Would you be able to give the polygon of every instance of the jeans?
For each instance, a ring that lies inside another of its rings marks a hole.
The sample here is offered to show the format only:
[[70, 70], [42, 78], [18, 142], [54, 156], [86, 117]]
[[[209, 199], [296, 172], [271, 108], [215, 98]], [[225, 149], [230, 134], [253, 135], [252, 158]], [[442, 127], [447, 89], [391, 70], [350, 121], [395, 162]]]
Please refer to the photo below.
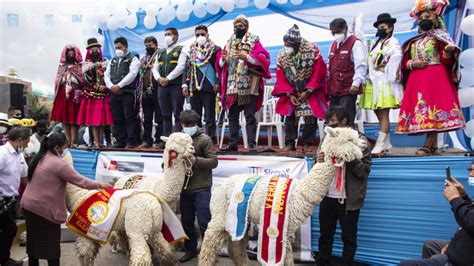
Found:
[[172, 117], [174, 114], [174, 124], [175, 122], [174, 131], [179, 133], [182, 129], [179, 117], [183, 109], [184, 99], [181, 88], [181, 84], [170, 84], [166, 87], [158, 86], [158, 99], [163, 121], [163, 136], [168, 136], [172, 133], [173, 129], [172, 123], [173, 123]]
[[12, 204], [4, 213], [0, 214], [0, 264], [6, 262], [10, 257], [10, 250], [15, 236], [17, 231], [16, 219], [15, 214], [15, 204]]
[[[292, 115], [286, 118], [285, 125], [285, 145], [295, 145], [295, 142], [298, 137], [298, 124], [299, 120], [297, 120], [295, 114]], [[317, 128], [316, 118], [314, 117], [315, 123], [309, 123], [304, 125], [302, 137], [302, 142], [304, 146], [312, 146], [314, 142], [315, 135]]]
[[114, 136], [116, 139], [118, 144], [123, 145], [127, 144], [128, 145], [135, 146], [137, 142], [136, 137], [136, 129], [137, 119], [135, 107], [135, 98], [134, 94], [130, 93], [124, 93], [121, 95], [111, 94], [110, 100], [111, 104], [112, 112], [114, 120]]
[[154, 138], [156, 143], [161, 142], [160, 138], [163, 133], [163, 121], [160, 107], [158, 99], [158, 93], [156, 88], [151, 95], [147, 95], [143, 97], [142, 104], [144, 119], [144, 125], [143, 123], [144, 129], [143, 140], [145, 143], [152, 144], [153, 142], [152, 134], [153, 124], [153, 120], [157, 124], [155, 133]]
[[320, 223], [319, 254], [317, 263], [323, 265], [329, 265], [329, 262], [332, 255], [333, 241], [334, 235], [336, 231], [336, 223], [339, 222], [342, 232], [341, 236], [344, 244], [342, 257], [344, 265], [352, 265], [356, 253], [357, 245], [357, 229], [360, 210], [350, 211], [346, 211], [346, 204], [340, 204], [337, 198], [336, 199], [325, 197], [322, 201], [320, 205], [319, 219]]
[[190, 239], [185, 241], [185, 247], [187, 252], [197, 253], [197, 241], [198, 239], [194, 224], [196, 215], [198, 222], [202, 240], [203, 239], [205, 231], [209, 222], [211, 218], [210, 208], [209, 206], [210, 202], [211, 194], [210, 190], [206, 190], [190, 194], [182, 194], [180, 199], [180, 203], [181, 219], [184, 231], [189, 238]]
[[256, 132], [257, 124], [255, 114], [257, 111], [256, 105], [258, 96], [250, 96], [250, 103], [243, 105], [238, 105], [237, 100], [229, 109], [228, 115], [230, 136], [229, 146], [236, 146], [239, 140], [240, 120], [239, 122], [240, 113], [243, 109], [246, 122], [246, 130], [249, 144], [255, 144]]
[[350, 95], [336, 96], [331, 96], [329, 106], [330, 107], [338, 105], [345, 108], [349, 113], [350, 117], [350, 121], [348, 121], [349, 126], [354, 124], [354, 123], [356, 112], [356, 105], [357, 95], [356, 95], [348, 94]]
[[[208, 134], [215, 143], [216, 129], [216, 93], [210, 92], [198, 91], [200, 92], [193, 92], [193, 96], [189, 99], [193, 110], [198, 114], [200, 118], [202, 117], [202, 112], [204, 107], [205, 130], [207, 136]], [[202, 127], [202, 119], [199, 119], [198, 127]]]

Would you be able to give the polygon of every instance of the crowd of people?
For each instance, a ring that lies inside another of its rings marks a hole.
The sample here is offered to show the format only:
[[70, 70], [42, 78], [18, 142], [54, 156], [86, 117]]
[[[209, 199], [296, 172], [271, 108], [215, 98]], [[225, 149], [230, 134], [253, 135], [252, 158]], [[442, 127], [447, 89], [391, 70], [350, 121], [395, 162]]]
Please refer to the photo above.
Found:
[[[234, 33], [222, 48], [213, 42], [205, 25], [195, 27], [195, 41], [188, 47], [178, 46], [179, 32], [171, 27], [165, 30], [165, 48], [160, 48], [156, 39], [150, 36], [144, 39], [146, 54], [142, 58], [128, 50], [128, 41], [122, 37], [115, 39], [115, 55], [108, 61], [102, 54], [101, 46], [95, 38], [88, 39], [85, 61], [78, 46], [68, 45], [62, 51], [55, 83], [55, 98], [50, 120], [61, 124], [63, 133], [49, 133], [49, 121], [37, 121], [35, 135], [30, 139], [31, 130], [27, 127], [12, 126], [9, 118], [22, 118], [14, 107], [8, 117], [0, 117], [0, 132], [3, 144], [0, 149], [0, 265], [20, 265], [11, 259], [9, 252], [16, 230], [14, 202], [18, 199], [20, 183], [25, 189], [21, 204], [27, 227], [27, 249], [30, 265], [38, 265], [38, 259], [47, 259], [50, 265], [59, 265], [59, 224], [65, 221], [64, 191], [67, 182], [89, 189], [108, 188], [109, 184], [91, 181], [81, 176], [61, 158], [66, 156], [68, 148], [76, 147], [79, 128], [84, 125], [90, 128], [93, 145], [100, 147], [110, 142], [111, 130], [115, 141], [114, 148], [165, 148], [160, 138], [181, 131], [192, 137], [196, 153], [190, 160], [193, 165], [193, 175], [182, 192], [180, 200], [183, 228], [190, 239], [185, 242], [186, 253], [179, 261], [186, 262], [197, 256], [197, 236], [194, 225], [196, 215], [202, 236], [210, 219], [209, 203], [211, 195], [212, 171], [218, 163], [214, 147], [217, 131], [216, 106], [217, 100], [228, 113], [230, 137], [225, 151], [238, 151], [241, 111], [245, 116], [249, 151], [256, 151], [257, 120], [255, 115], [262, 106], [265, 79], [270, 78], [270, 56], [257, 35], [249, 32], [249, 20], [241, 14], [233, 21]], [[316, 260], [319, 265], [331, 265], [333, 240], [338, 220], [342, 231], [344, 265], [352, 265], [357, 247], [357, 228], [360, 210], [363, 206], [371, 167], [371, 154], [379, 154], [391, 148], [389, 110], [401, 108], [396, 133], [427, 134], [424, 146], [416, 151], [419, 156], [437, 154], [437, 133], [462, 128], [465, 124], [457, 96], [459, 48], [455, 46], [445, 28], [442, 16], [448, 1], [420, 1], [410, 14], [418, 21], [419, 33], [401, 45], [393, 35], [397, 20], [387, 13], [380, 14], [373, 25], [377, 30], [377, 38], [366, 43], [350, 32], [347, 22], [341, 18], [334, 19], [328, 26], [334, 38], [327, 63], [317, 45], [303, 38], [296, 24], [283, 37], [284, 46], [277, 58], [276, 81], [272, 95], [278, 98], [275, 112], [285, 117], [286, 150], [294, 152], [299, 119], [303, 118], [305, 123], [302, 138], [304, 152], [314, 154], [316, 162], [324, 162], [324, 153], [319, 150], [312, 152], [317, 120], [324, 119], [329, 127], [353, 127], [357, 107], [374, 110], [379, 120], [380, 130], [374, 147], [365, 149], [363, 158], [346, 164], [343, 175], [336, 176], [319, 208], [320, 227], [319, 250]], [[432, 261], [460, 265], [472, 265], [474, 238], [472, 226], [474, 210], [463, 186], [454, 179], [446, 181], [445, 197], [450, 202], [457, 221], [461, 228], [446, 248], [444, 243], [435, 245], [443, 247], [442, 255], [422, 261], [403, 261], [402, 265], [432, 265]], [[189, 102], [192, 110], [182, 110], [185, 102]], [[33, 152], [24, 153], [30, 146], [35, 148]]]

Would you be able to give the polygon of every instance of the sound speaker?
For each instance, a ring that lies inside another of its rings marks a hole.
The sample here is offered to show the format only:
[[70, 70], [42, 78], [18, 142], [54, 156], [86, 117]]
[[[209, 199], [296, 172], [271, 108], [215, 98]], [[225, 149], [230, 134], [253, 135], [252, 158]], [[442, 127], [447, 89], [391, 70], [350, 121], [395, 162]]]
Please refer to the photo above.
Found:
[[14, 106], [20, 108], [23, 114], [26, 115], [28, 111], [27, 102], [27, 92], [24, 84], [14, 83], [0, 83], [0, 112], [7, 113], [10, 106]]

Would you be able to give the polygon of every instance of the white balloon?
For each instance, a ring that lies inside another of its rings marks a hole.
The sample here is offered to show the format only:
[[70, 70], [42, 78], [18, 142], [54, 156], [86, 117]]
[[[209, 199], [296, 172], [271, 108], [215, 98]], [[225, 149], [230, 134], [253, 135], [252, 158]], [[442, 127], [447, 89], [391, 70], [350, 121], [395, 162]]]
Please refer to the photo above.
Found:
[[209, 0], [209, 1], [206, 6], [207, 10], [210, 14], [217, 14], [220, 10], [221, 7], [220, 6], [219, 1], [211, 0]]
[[303, 3], [303, 0], [290, 0], [293, 5], [299, 5]]
[[147, 29], [154, 29], [156, 25], [157, 22], [154, 16], [152, 16], [146, 15], [144, 19], [144, 24]]
[[237, 8], [247, 8], [249, 3], [248, 2], [250, 1], [246, 0], [236, 0], [236, 4], [235, 2]]
[[474, 0], [468, 0], [466, 4], [468, 9], [474, 9]]
[[254, 5], [259, 9], [263, 9], [265, 8], [269, 5], [270, 1], [271, 0], [254, 0]]
[[118, 29], [119, 25], [118, 26], [119, 22], [118, 20], [115, 16], [111, 16], [107, 21], [107, 28], [110, 30], [114, 31]]
[[467, 35], [472, 36], [474, 35], [474, 14], [472, 14], [462, 19], [460, 27], [463, 33]]
[[473, 138], [474, 138], [474, 119], [472, 119], [466, 123], [466, 128], [464, 130], [465, 133], [468, 137]]
[[468, 107], [474, 105], [474, 85], [473, 87], [469, 87], [463, 88], [458, 90], [458, 95], [461, 107], [463, 108]]
[[108, 30], [107, 23], [108, 22], [102, 22], [98, 24], [99, 28], [103, 30]]
[[195, 16], [199, 18], [203, 18], [207, 14], [207, 10], [205, 4], [201, 2], [198, 2], [197, 4], [196, 2], [193, 8], [193, 12]]
[[188, 20], [189, 18], [189, 13], [186, 13], [185, 11], [177, 9], [179, 10], [176, 12], [176, 16], [178, 20], [183, 22]]
[[465, 50], [461, 53], [460, 58], [460, 64], [462, 67], [469, 68], [474, 68], [474, 48], [470, 48], [470, 49]]
[[162, 8], [158, 13], [157, 19], [159, 24], [164, 25], [168, 24], [170, 22], [167, 17], [166, 15], [166, 11], [165, 8]]
[[136, 11], [138, 11], [140, 7], [139, 8], [139, 4], [137, 0], [128, 0], [126, 3], [126, 7], [129, 12], [132, 13], [136, 13]]
[[165, 6], [165, 13], [168, 20], [170, 22], [174, 20], [176, 16], [176, 11], [174, 7], [170, 5], [169, 4], [166, 8]]
[[99, 24], [102, 23], [106, 23], [109, 17], [109, 13], [108, 15], [106, 12], [101, 12], [97, 14], [97, 21]]
[[467, 87], [474, 86], [474, 68], [462, 68], [461, 71], [461, 76], [460, 87], [463, 88]]
[[102, 45], [104, 44], [105, 39], [103, 35], [99, 34], [98, 33], [97, 38], [98, 42]]
[[235, 4], [233, 0], [229, 0], [227, 1], [223, 1], [221, 4], [223, 10], [228, 13], [232, 11], [233, 11], [233, 10], [235, 6]]
[[287, 0], [277, 0], [276, 2], [279, 4], [285, 4], [289, 1]]
[[124, 8], [126, 7], [119, 7], [114, 11], [113, 15], [119, 20], [125, 20], [128, 15], [128, 11]]
[[145, 8], [146, 15], [147, 15], [155, 17], [158, 13], [158, 7], [155, 5], [150, 5]]
[[134, 29], [137, 26], [138, 22], [137, 16], [136, 13], [133, 13], [129, 15], [126, 20], [126, 27], [130, 29]]
[[182, 12], [189, 14], [193, 11], [193, 5], [192, 1], [186, 0], [181, 0], [179, 5], [178, 8], [181, 9]]

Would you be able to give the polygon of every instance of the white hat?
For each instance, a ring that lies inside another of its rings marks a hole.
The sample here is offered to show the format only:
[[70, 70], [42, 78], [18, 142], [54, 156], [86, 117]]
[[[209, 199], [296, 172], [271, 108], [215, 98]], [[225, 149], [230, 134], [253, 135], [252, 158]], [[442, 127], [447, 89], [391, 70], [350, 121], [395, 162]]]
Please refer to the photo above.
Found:
[[11, 125], [8, 121], [8, 115], [5, 113], [1, 113], [0, 111], [0, 124], [2, 124], [7, 126], [11, 126]]

